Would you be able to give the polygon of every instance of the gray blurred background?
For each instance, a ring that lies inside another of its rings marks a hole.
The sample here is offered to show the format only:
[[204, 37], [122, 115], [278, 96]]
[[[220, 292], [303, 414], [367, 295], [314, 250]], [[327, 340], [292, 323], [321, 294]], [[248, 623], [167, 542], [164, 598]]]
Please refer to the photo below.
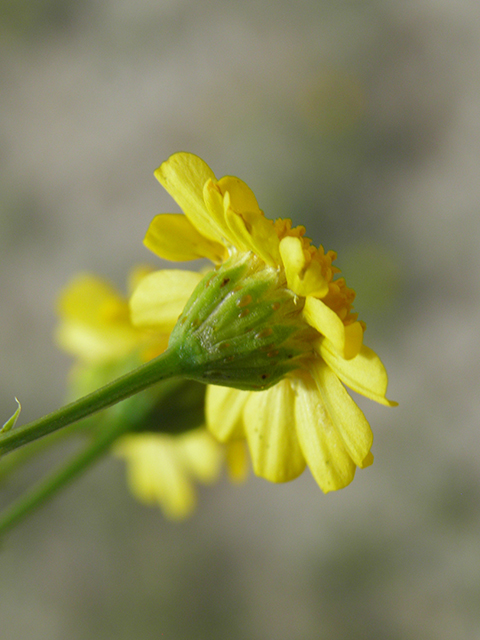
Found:
[[[70, 360], [53, 345], [56, 294], [77, 271], [96, 271], [122, 287], [129, 267], [138, 261], [163, 266], [141, 243], [153, 215], [178, 210], [151, 174], [173, 151], [186, 150], [202, 156], [218, 175], [235, 174], [247, 181], [269, 218], [285, 216], [305, 225], [314, 241], [339, 252], [338, 264], [358, 294], [356, 308], [367, 324], [366, 343], [380, 353], [390, 375], [389, 397], [401, 403], [392, 410], [359, 400], [374, 429], [376, 462], [343, 491], [323, 496], [308, 473], [289, 485], [274, 485], [253, 477], [241, 488], [223, 481], [200, 492], [198, 512], [184, 524], [169, 524], [158, 511], [141, 506], [128, 494], [122, 462], [110, 457], [14, 531], [0, 549], [0, 626], [5, 640], [167, 639], [184, 640], [476, 639], [480, 637], [480, 428], [479, 360], [480, 182], [480, 6], [475, 0], [381, 2], [179, 0], [1, 0], [0, 47], [0, 421], [15, 410], [14, 395], [23, 403], [23, 423], [61, 405]], [[6, 504], [66, 454], [60, 450], [2, 483], [2, 504]]]

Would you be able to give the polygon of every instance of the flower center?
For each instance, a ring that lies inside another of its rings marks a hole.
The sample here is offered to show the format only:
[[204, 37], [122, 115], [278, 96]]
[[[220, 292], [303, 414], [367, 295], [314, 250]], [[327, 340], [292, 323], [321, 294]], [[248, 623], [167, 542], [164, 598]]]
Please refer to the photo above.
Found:
[[[352, 311], [353, 302], [355, 298], [355, 292], [347, 286], [344, 278], [333, 279], [335, 275], [340, 273], [340, 269], [332, 264], [337, 257], [337, 253], [331, 250], [326, 253], [322, 245], [317, 248], [312, 245], [311, 239], [305, 237], [306, 228], [302, 226], [293, 227], [290, 219], [277, 219], [273, 225], [280, 241], [285, 237], [295, 237], [300, 239], [302, 243], [302, 247], [306, 260], [305, 271], [313, 260], [320, 265], [323, 278], [328, 282], [329, 290], [327, 294], [322, 298], [322, 302], [334, 311], [339, 317], [345, 325], [351, 324], [357, 320], [358, 314]], [[365, 323], [361, 322], [363, 328], [365, 331]]]

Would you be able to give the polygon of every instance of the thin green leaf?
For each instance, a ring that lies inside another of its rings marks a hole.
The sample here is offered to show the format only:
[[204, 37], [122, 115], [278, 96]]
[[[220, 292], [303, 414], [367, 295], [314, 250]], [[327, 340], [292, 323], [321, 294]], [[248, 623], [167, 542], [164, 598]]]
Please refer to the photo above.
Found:
[[18, 406], [16, 411], [15, 412], [5, 423], [0, 430], [0, 434], [2, 432], [6, 432], [13, 428], [15, 425], [20, 414], [21, 410], [21, 405], [17, 398], [15, 398], [15, 402], [16, 401]]

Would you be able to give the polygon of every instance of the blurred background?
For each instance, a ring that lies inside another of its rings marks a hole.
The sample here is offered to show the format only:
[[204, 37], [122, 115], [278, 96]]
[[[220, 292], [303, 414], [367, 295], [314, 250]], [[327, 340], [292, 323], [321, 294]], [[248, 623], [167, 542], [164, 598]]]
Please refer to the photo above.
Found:
[[[452, 2], [366, 0], [362, 2], [190, 0], [0, 0], [0, 48], [0, 421], [12, 415], [15, 395], [23, 402], [22, 423], [61, 405], [70, 359], [54, 347], [55, 303], [59, 291], [77, 271], [95, 271], [122, 288], [132, 263], [162, 264], [141, 243], [153, 215], [178, 210], [153, 177], [153, 170], [174, 151], [192, 151], [206, 160], [218, 176], [236, 174], [251, 186], [268, 218], [288, 217], [305, 226], [315, 242], [335, 251], [348, 284], [357, 290], [356, 310], [367, 324], [366, 343], [380, 354], [390, 374], [389, 397], [401, 403], [395, 410], [359, 400], [374, 429], [376, 462], [341, 492], [323, 495], [307, 472], [293, 483], [275, 486], [253, 476], [240, 488], [225, 481], [200, 491], [197, 513], [184, 524], [171, 524], [156, 510], [139, 505], [127, 491], [122, 461], [109, 457], [8, 536], [0, 549], [0, 614], [2, 637], [9, 640], [165, 639], [186, 640], [474, 639], [480, 637], [480, 430], [479, 355], [480, 189], [480, 5], [472, 0]], [[6, 504], [63, 457], [60, 450], [2, 483], [2, 504]]]

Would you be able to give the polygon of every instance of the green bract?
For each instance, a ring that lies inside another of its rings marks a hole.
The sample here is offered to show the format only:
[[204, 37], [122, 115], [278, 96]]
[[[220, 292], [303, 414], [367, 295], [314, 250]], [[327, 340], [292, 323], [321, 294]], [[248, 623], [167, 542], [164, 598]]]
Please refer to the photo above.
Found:
[[12, 416], [6, 421], [0, 430], [0, 432], [6, 432], [13, 428], [15, 425], [20, 414], [21, 410], [21, 405], [17, 398], [15, 398], [16, 401], [18, 406], [16, 410]]
[[305, 355], [314, 332], [304, 324], [297, 322], [303, 306], [295, 294], [286, 289], [277, 270], [268, 268], [251, 254], [240, 259], [234, 257], [212, 273], [207, 274], [194, 291], [171, 335], [169, 347], [177, 352], [187, 376], [201, 381], [248, 390], [262, 390], [274, 385], [289, 372], [299, 367], [299, 358]]

